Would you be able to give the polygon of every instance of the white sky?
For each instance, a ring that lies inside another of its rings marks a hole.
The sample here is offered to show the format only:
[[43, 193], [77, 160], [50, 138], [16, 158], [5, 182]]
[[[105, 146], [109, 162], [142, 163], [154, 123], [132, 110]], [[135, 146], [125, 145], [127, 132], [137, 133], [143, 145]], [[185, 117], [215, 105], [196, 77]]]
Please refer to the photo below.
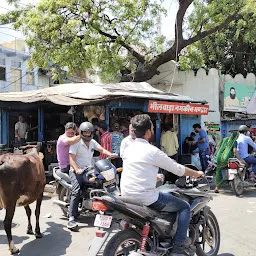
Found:
[[[174, 38], [174, 30], [176, 13], [178, 9], [178, 5], [177, 0], [165, 0], [164, 5], [164, 6], [167, 10], [168, 14], [167, 17], [163, 17], [162, 20], [162, 34], [169, 40]], [[19, 32], [12, 30], [10, 25], [8, 26], [0, 26], [0, 43], [8, 41], [9, 42], [15, 40], [15, 36], [18, 39], [24, 39], [24, 37], [21, 32]], [[7, 4], [5, 0], [1, 0], [0, 3], [0, 13], [6, 13], [7, 11], [12, 9], [12, 7], [11, 6]], [[38, 0], [22, 0], [20, 5], [25, 5], [29, 3], [31, 3], [35, 4]]]

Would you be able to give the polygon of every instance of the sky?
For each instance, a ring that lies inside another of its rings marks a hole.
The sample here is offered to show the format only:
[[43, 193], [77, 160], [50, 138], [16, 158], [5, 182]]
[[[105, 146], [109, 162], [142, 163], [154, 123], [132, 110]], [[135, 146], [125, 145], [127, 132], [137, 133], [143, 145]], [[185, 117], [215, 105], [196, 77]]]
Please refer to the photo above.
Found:
[[[174, 31], [176, 13], [178, 9], [178, 5], [177, 0], [165, 0], [163, 5], [167, 10], [168, 14], [167, 17], [162, 17], [161, 27], [161, 31], [163, 35], [168, 39], [166, 40], [170, 40], [174, 38]], [[0, 26], [0, 43], [8, 41], [9, 42], [15, 40], [15, 38], [20, 39], [24, 39], [24, 37], [21, 32], [16, 31], [12, 30], [10, 25], [6, 26]], [[1, 0], [0, 3], [0, 13], [6, 13], [7, 11], [12, 9], [12, 7], [11, 6], [7, 4], [5, 0]], [[21, 6], [26, 4], [31, 3], [35, 4], [38, 0], [22, 0], [21, 2]]]

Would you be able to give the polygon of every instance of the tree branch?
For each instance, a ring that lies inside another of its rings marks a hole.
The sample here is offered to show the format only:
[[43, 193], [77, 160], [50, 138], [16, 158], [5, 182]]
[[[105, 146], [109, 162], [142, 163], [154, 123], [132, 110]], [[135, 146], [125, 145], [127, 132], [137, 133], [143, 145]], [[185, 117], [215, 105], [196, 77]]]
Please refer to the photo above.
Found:
[[183, 42], [183, 27], [182, 29], [184, 17], [186, 12], [188, 8], [192, 3], [195, 0], [179, 0], [179, 9], [176, 16], [175, 31], [175, 40], [177, 43], [177, 40], [181, 42], [182, 40]]
[[[145, 57], [136, 51], [135, 52], [134, 48], [125, 43], [125, 42], [121, 40], [117, 42], [119, 43], [119, 44], [129, 51], [132, 55], [133, 56], [141, 63], [145, 63]], [[105, 32], [100, 29], [95, 28], [101, 35], [105, 35], [104, 36], [116, 41], [118, 38], [118, 37]]]
[[227, 27], [232, 21], [241, 19], [243, 17], [241, 14], [235, 13], [234, 14], [228, 17], [220, 24], [208, 30], [201, 32], [201, 31], [196, 34], [195, 36], [184, 41], [183, 47], [185, 47], [194, 43], [210, 35]]

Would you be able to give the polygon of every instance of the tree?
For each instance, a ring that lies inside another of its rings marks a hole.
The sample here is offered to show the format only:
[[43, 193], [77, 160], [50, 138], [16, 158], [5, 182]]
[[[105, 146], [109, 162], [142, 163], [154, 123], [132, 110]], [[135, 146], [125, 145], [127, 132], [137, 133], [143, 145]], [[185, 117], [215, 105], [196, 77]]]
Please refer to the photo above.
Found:
[[[234, 75], [240, 73], [246, 76], [246, 74], [250, 72], [256, 74], [256, 40], [255, 38], [256, 30], [255, 26], [256, 18], [251, 12], [254, 6], [250, 4], [250, 11], [245, 7], [243, 14], [243, 19], [232, 21], [225, 30], [220, 31], [201, 40], [196, 43], [191, 47], [186, 49], [180, 58], [180, 65], [182, 70], [191, 69], [189, 68], [196, 69], [200, 67], [204, 67], [208, 69], [213, 68], [217, 68], [226, 74]], [[193, 24], [198, 17], [197, 16], [200, 11], [196, 10], [201, 8], [201, 6], [195, 6], [195, 11], [196, 15], [190, 21], [190, 25], [193, 26]], [[248, 3], [244, 6], [248, 7]]]
[[[213, 34], [226, 28], [232, 21], [242, 19], [246, 6], [244, 0], [178, 0], [179, 8], [176, 16], [175, 33], [175, 39], [172, 45], [168, 47], [159, 47], [165, 45], [165, 38], [161, 36], [157, 30], [157, 24], [160, 15], [166, 14], [166, 10], [161, 7], [161, 0], [115, 0], [111, 1], [103, 0], [42, 0], [34, 7], [29, 7], [22, 10], [19, 9], [1, 17], [2, 22], [14, 21], [14, 28], [21, 28], [27, 37], [27, 43], [34, 50], [29, 63], [46, 69], [50, 61], [58, 68], [68, 67], [70, 72], [81, 70], [93, 71], [93, 67], [98, 67], [104, 80], [111, 80], [120, 70], [121, 76], [121, 81], [145, 81], [160, 73], [156, 70], [161, 65], [173, 59], [177, 61], [181, 50]], [[192, 3], [201, 8], [196, 8], [197, 13], [192, 13], [189, 19], [194, 21], [188, 24], [186, 16], [187, 10]], [[18, 2], [12, 0], [8, 2]]]

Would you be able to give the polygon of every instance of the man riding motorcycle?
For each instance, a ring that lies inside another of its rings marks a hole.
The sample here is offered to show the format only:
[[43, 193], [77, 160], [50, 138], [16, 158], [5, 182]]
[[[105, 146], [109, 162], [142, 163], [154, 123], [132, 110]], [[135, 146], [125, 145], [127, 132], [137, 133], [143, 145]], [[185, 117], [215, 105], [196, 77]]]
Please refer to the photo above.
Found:
[[203, 175], [203, 172], [193, 170], [177, 163], [156, 147], [148, 143], [154, 134], [153, 125], [149, 115], [145, 114], [141, 115], [138, 115], [132, 118], [131, 122], [136, 138], [134, 142], [130, 144], [124, 152], [123, 157], [123, 169], [121, 181], [121, 192], [122, 196], [128, 196], [136, 199], [143, 204], [159, 211], [174, 212], [179, 212], [177, 233], [175, 237], [173, 249], [170, 256], [180, 256], [187, 255], [187, 247], [190, 243], [187, 238], [187, 232], [190, 220], [190, 205], [183, 200], [169, 194], [162, 193], [156, 190], [157, 177], [159, 168], [166, 170], [180, 176], [189, 176], [197, 178]]
[[256, 158], [252, 156], [248, 153], [248, 148], [249, 144], [256, 152], [256, 145], [253, 141], [248, 135], [248, 133], [249, 131], [247, 126], [245, 125], [241, 125], [238, 130], [239, 130], [239, 136], [237, 140], [237, 151], [239, 155], [239, 157], [245, 161], [247, 163], [251, 165], [252, 163], [252, 170], [253, 172], [250, 177], [251, 178], [255, 179], [256, 169]]
[[70, 215], [67, 227], [71, 229], [78, 227], [74, 219], [78, 216], [78, 206], [80, 198], [80, 191], [83, 187], [88, 181], [84, 172], [84, 168], [91, 166], [94, 150], [96, 150], [105, 155], [112, 157], [116, 157], [116, 155], [108, 151], [103, 148], [93, 139], [94, 127], [90, 122], [83, 122], [79, 127], [81, 139], [77, 143], [70, 146], [69, 154], [70, 158], [70, 164], [71, 168], [69, 173], [71, 180], [72, 190], [70, 204]]

